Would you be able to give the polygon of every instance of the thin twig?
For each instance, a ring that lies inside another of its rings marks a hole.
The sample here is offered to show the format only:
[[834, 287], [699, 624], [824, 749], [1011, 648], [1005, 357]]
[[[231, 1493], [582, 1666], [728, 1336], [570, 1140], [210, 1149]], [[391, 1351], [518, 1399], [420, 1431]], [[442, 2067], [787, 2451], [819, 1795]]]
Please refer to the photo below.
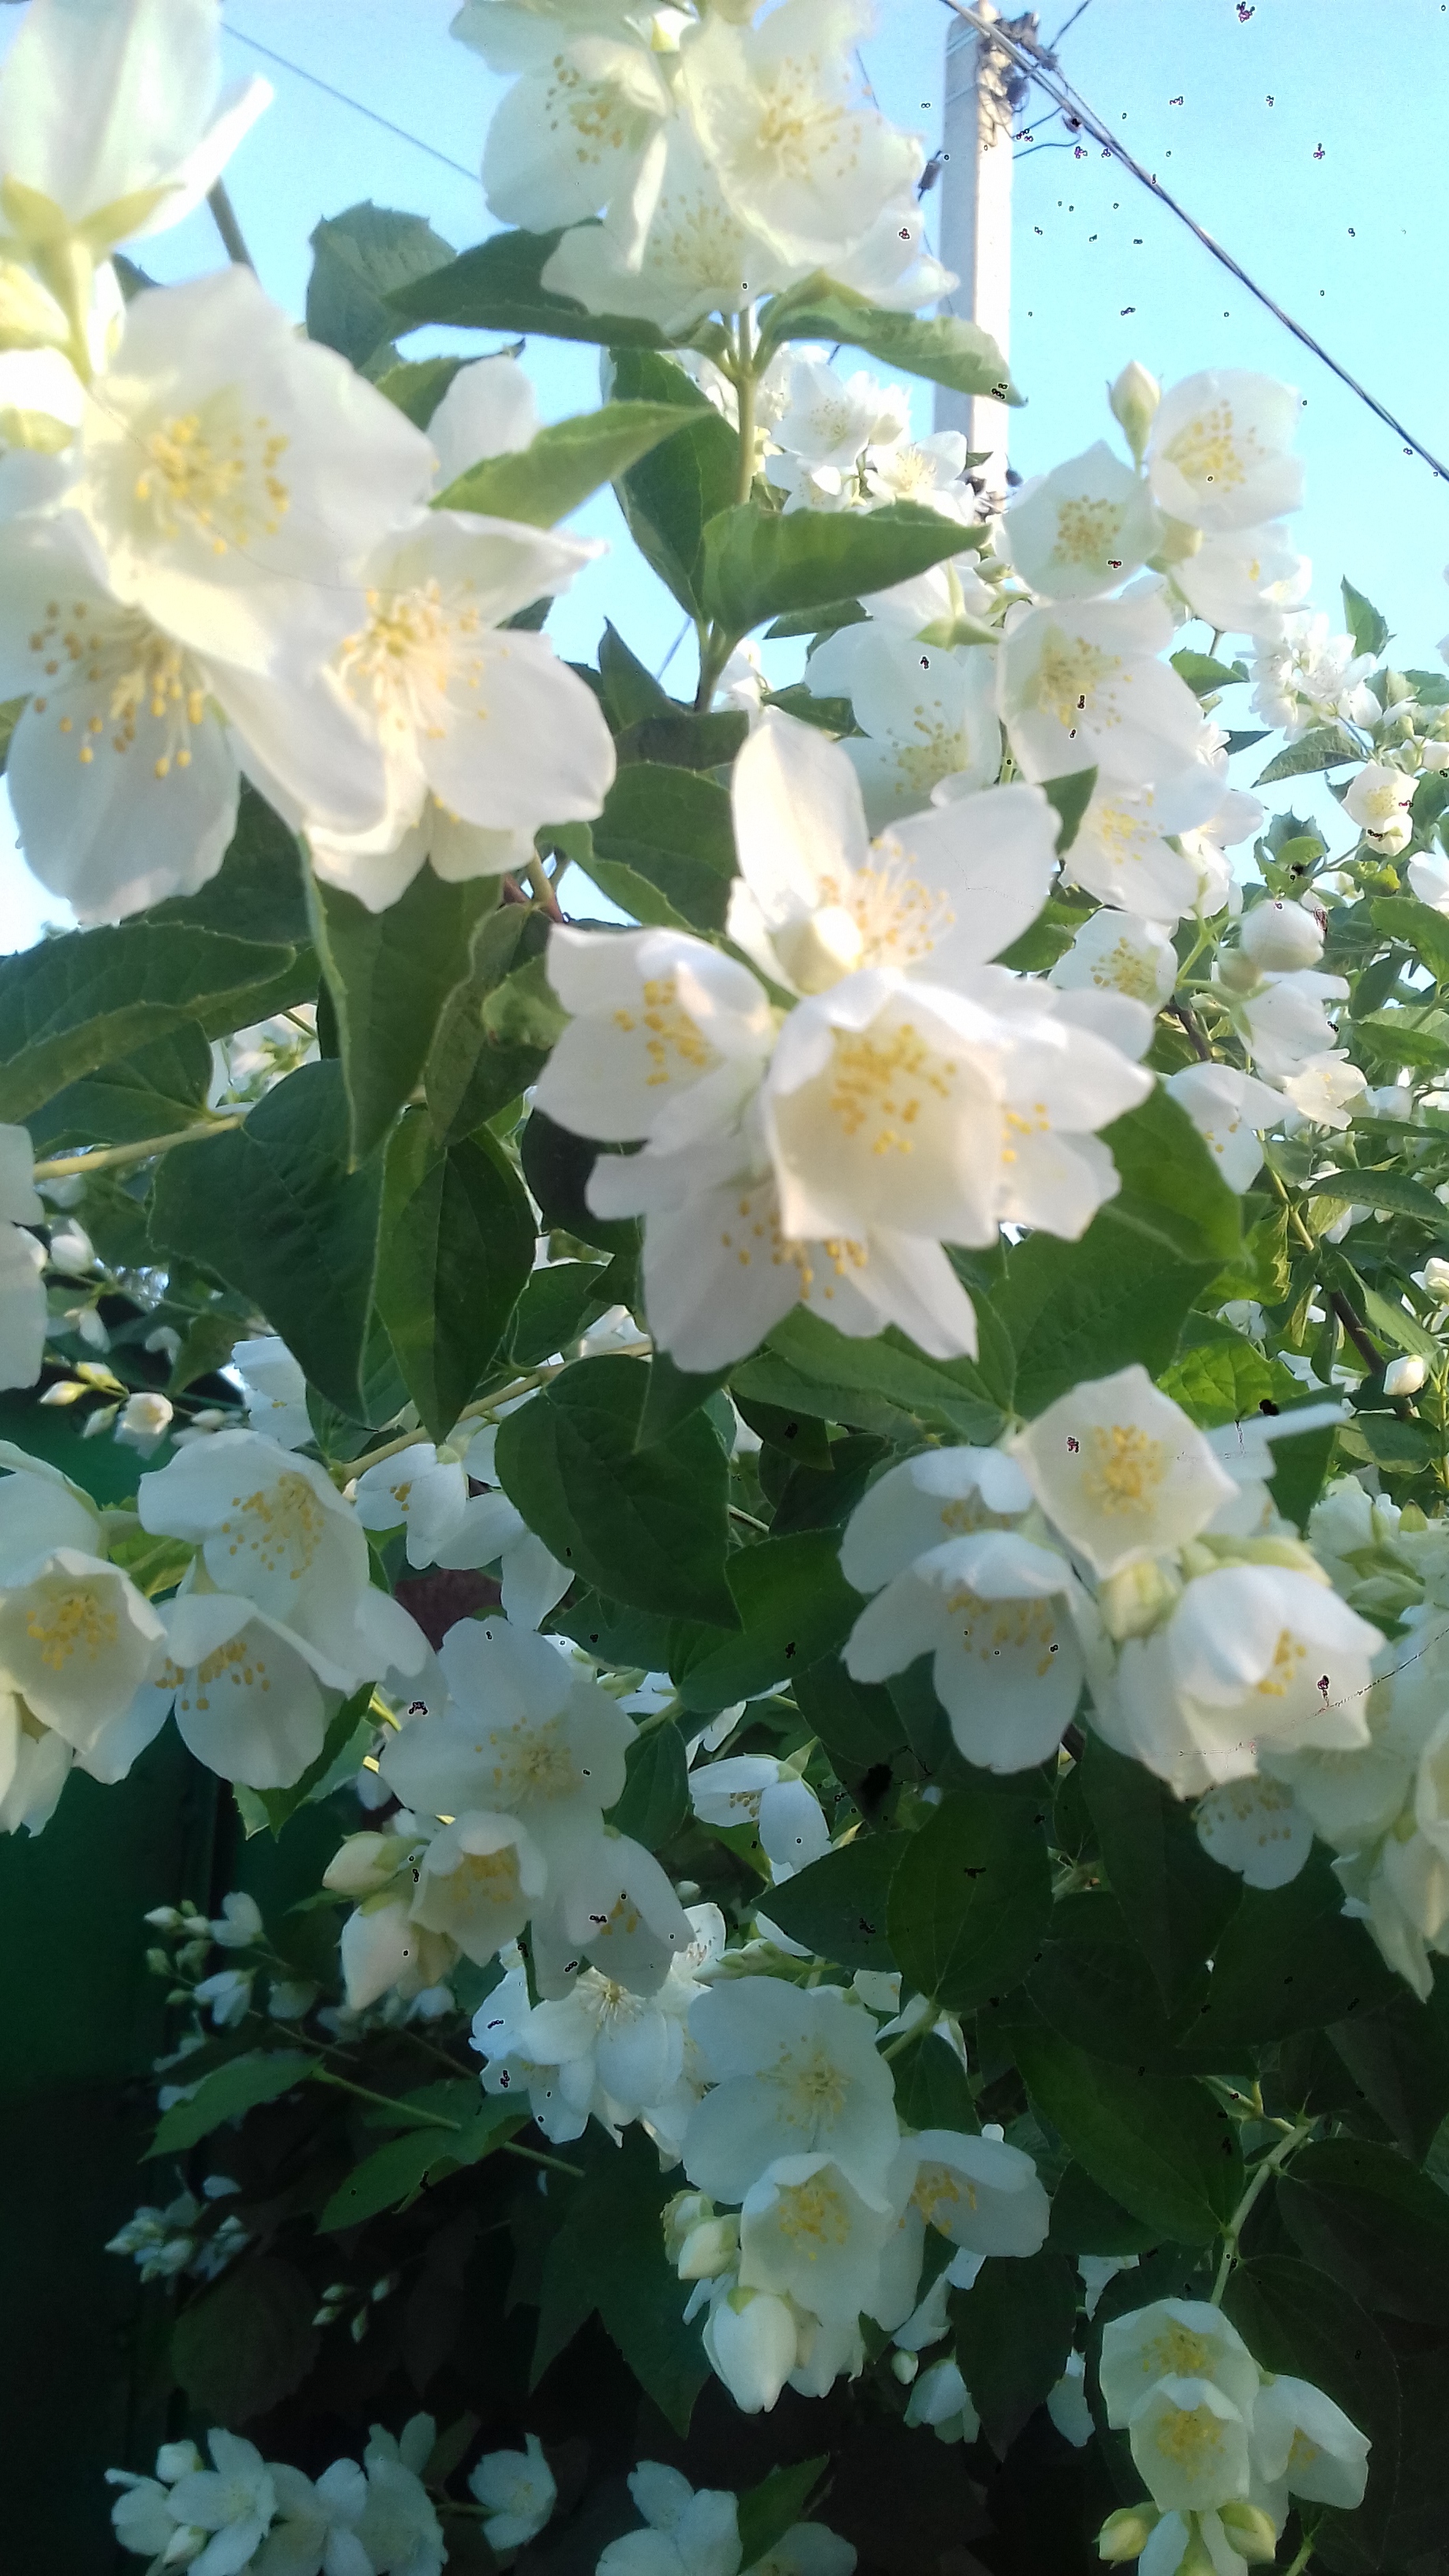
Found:
[[232, 263], [255, 271], [255, 267], [224, 182], [218, 179], [208, 192], [207, 202], [223, 244]]
[[33, 1168], [36, 1181], [59, 1179], [144, 1161], [165, 1153], [178, 1146], [194, 1143], [236, 1129], [245, 1123], [246, 1110], [207, 1119], [171, 1133], [97, 1151], [79, 1153], [38, 1161]]

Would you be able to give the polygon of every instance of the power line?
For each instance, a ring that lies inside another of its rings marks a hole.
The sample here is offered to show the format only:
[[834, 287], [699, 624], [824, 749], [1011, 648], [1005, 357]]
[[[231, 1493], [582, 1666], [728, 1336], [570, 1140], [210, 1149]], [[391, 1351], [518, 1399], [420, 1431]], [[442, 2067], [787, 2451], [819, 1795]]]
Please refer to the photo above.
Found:
[[476, 183], [478, 171], [458, 163], [439, 149], [265, 44], [240, 30], [228, 21], [224, 30], [232, 39], [285, 70], [366, 119], [464, 178]]
[[1449, 483], [1449, 468], [1269, 294], [1130, 153], [1059, 72], [1051, 53], [1008, 35], [999, 22], [985, 21], [963, 0], [944, 0], [944, 5], [1000, 49], [1046, 93], [1060, 109], [1176, 216], [1211, 255], [1354, 395], [1441, 479]]

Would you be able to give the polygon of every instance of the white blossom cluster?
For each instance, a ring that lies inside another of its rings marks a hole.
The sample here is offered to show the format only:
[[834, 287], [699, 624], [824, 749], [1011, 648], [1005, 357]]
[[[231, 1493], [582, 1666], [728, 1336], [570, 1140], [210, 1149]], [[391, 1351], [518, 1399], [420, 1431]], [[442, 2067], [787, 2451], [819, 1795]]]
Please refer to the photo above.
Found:
[[[341, 2457], [314, 2482], [290, 2464], [265, 2461], [252, 2442], [220, 2428], [207, 2435], [211, 2468], [189, 2440], [162, 2445], [153, 2478], [111, 2469], [107, 2479], [121, 2491], [111, 2513], [120, 2547], [149, 2561], [147, 2576], [188, 2568], [198, 2576], [399, 2576], [439, 2576], [447, 2556], [437, 2512], [423, 2479], [436, 2441], [433, 2418], [419, 2414], [396, 2437], [375, 2424], [361, 2463]], [[540, 2528], [552, 2506], [552, 2494], [533, 2529]], [[474, 2473], [475, 2478], [495, 2465], [486, 2459]]]
[[1303, 2379], [1261, 2371], [1243, 2339], [1215, 2304], [1168, 2298], [1111, 2320], [1103, 2330], [1099, 2377], [1108, 2425], [1128, 2433], [1133, 2462], [1148, 2488], [1152, 2503], [1110, 2515], [1099, 2537], [1100, 2555], [1111, 2564], [1137, 2559], [1143, 2576], [1244, 2576], [1247, 2566], [1271, 2563], [1293, 2498], [1350, 2509], [1363, 2502], [1370, 2441], [1323, 2391]]
[[[641, 2461], [628, 2479], [629, 2491], [645, 2527], [608, 2543], [597, 2562], [598, 2576], [741, 2576], [742, 2553], [736, 2495], [728, 2490], [693, 2490], [680, 2472], [655, 2461]], [[793, 2524], [742, 2576], [852, 2576], [857, 2557], [853, 2546], [821, 2523]]]

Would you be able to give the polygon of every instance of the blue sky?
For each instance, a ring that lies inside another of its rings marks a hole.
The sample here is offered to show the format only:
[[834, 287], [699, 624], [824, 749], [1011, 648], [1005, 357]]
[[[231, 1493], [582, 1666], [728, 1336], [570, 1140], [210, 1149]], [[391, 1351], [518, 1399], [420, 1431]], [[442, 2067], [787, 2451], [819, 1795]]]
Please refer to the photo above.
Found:
[[[1441, 244], [1449, 185], [1440, 132], [1449, 72], [1449, 0], [1258, 0], [1244, 18], [1237, 0], [1093, 0], [1064, 41], [1062, 63], [1084, 98], [1262, 283], [1440, 454], [1449, 451], [1449, 337], [1442, 328]], [[1013, 460], [1025, 474], [1045, 468], [1110, 430], [1102, 387], [1134, 355], [1167, 380], [1215, 363], [1259, 368], [1296, 382], [1308, 397], [1301, 438], [1309, 493], [1293, 534], [1315, 563], [1315, 601], [1335, 612], [1341, 572], [1377, 601], [1400, 636], [1403, 659], [1429, 663], [1449, 620], [1449, 490], [1280, 328], [1120, 166], [1043, 120], [1016, 170], [1012, 369], [1029, 402], [1013, 424]], [[459, 248], [491, 228], [472, 170], [499, 84], [446, 34], [455, 0], [226, 0], [228, 69], [269, 74], [278, 100], [237, 154], [228, 179], [266, 287], [300, 313], [313, 224], [359, 199], [422, 212]], [[619, 546], [556, 611], [551, 630], [566, 652], [591, 654], [606, 612], [655, 665], [678, 633], [677, 608], [630, 550], [611, 500], [599, 500], [576, 523]], [[862, 55], [883, 109], [932, 138], [938, 125], [947, 12], [941, 0], [877, 0], [877, 30]], [[598, 400], [597, 353], [535, 341], [526, 353], [545, 418], [589, 408]], [[22, 946], [61, 911], [9, 849], [8, 820], [0, 825], [0, 947]], [[210, 220], [200, 216], [146, 246], [147, 267], [168, 281], [218, 263]], [[288, 56], [463, 166], [455, 172], [250, 50], [247, 36]], [[1042, 15], [1050, 37], [1072, 3]]]

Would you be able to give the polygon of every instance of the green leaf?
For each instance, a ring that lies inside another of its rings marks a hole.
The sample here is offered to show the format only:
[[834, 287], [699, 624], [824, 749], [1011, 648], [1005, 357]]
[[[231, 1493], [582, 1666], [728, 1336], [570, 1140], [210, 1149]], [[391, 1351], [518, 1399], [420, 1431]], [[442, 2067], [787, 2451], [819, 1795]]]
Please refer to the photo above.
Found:
[[1158, 1379], [1163, 1391], [1202, 1428], [1217, 1428], [1259, 1413], [1265, 1402], [1276, 1411], [1302, 1394], [1299, 1382], [1279, 1363], [1272, 1362], [1244, 1336], [1227, 1331], [1190, 1348]]
[[1199, 698], [1224, 688], [1245, 682], [1249, 675], [1242, 663], [1229, 666], [1212, 657], [1190, 649], [1184, 649], [1170, 656], [1171, 666]]
[[751, 2571], [772, 2552], [794, 2526], [806, 2518], [810, 2500], [831, 2462], [827, 2454], [773, 2470], [756, 2486], [743, 2492], [738, 2498], [738, 2525], [741, 2566]]
[[286, 2052], [251, 2052], [232, 2058], [203, 2077], [191, 2097], [177, 2102], [162, 2117], [147, 2156], [180, 2153], [227, 2121], [259, 2105], [278, 2099], [309, 2077], [314, 2060], [298, 2051]]
[[1449, 2301], [1449, 2196], [1390, 2147], [1341, 2136], [1306, 2146], [1277, 2183], [1278, 2207], [1303, 2256], [1371, 2310], [1441, 2328]]
[[1212, 2242], [1242, 2194], [1242, 2163], [1231, 2121], [1199, 2084], [1107, 2063], [1042, 2027], [1013, 2033], [1012, 2049], [1034, 2105], [1099, 2188], [1155, 2230], [1188, 2244]]
[[862, 1772], [890, 1762], [891, 1756], [904, 1746], [904, 1735], [895, 1705], [882, 1687], [855, 1682], [837, 1658], [824, 1659], [795, 1677], [794, 1694], [801, 1716], [819, 1738], [832, 1762]]
[[160, 1166], [153, 1197], [150, 1234], [158, 1254], [196, 1262], [255, 1302], [322, 1394], [354, 1416], [361, 1402], [360, 1373], [372, 1296], [382, 1176], [381, 1157], [357, 1172], [349, 1169], [349, 1113], [340, 1064], [333, 1060], [303, 1066], [274, 1087], [250, 1114], [244, 1127], [214, 1140], [173, 1150]]
[[21, 1122], [71, 1084], [198, 1023], [209, 1037], [241, 1024], [231, 1013], [246, 1009], [293, 961], [291, 946], [231, 937], [182, 926], [157, 926], [140, 919], [123, 925], [67, 934], [0, 960], [0, 1122]]
[[428, 1431], [438, 1440], [451, 1430], [505, 1336], [516, 1304], [530, 1276], [535, 1248], [534, 1216], [512, 1167], [486, 1130], [439, 1148], [424, 1110], [407, 1110], [388, 1148], [376, 1287], [377, 1303], [408, 1390]]
[[979, 2133], [979, 2123], [965, 2070], [951, 2045], [936, 2032], [927, 2032], [894, 2060], [896, 2103], [900, 2119], [908, 2129], [947, 2128], [970, 2134]]
[[627, 1751], [625, 1789], [606, 1821], [653, 1852], [669, 1841], [690, 1816], [690, 1802], [685, 1745], [677, 1725], [668, 1720], [640, 1735]]
[[[242, 784], [236, 829], [218, 872], [196, 893], [166, 899], [141, 917], [148, 925], [200, 929], [235, 938], [283, 944], [297, 950], [307, 949], [312, 936], [307, 893], [308, 866], [298, 840], [270, 805], [246, 781]], [[208, 1034], [225, 1033], [213, 1027]]]
[[[1350, 2514], [1330, 2511], [1317, 2528], [1326, 2537], [1350, 2539], [1366, 2549], [1364, 2557], [1350, 2563], [1370, 2569], [1389, 2563], [1379, 2554], [1395, 2499], [1400, 2435], [1399, 2380], [1393, 2351], [1372, 2319], [1344, 2290], [1310, 2266], [1283, 2255], [1266, 2255], [1240, 2263], [1229, 2274], [1222, 2306], [1264, 2371], [1304, 2378], [1323, 2390], [1371, 2440], [1368, 2486], [1362, 2507]], [[1345, 2563], [1335, 2554], [1324, 2562], [1335, 2569]]]
[[1242, 1897], [1241, 1880], [1204, 1853], [1187, 1808], [1138, 1762], [1111, 1749], [1095, 1734], [1088, 1735], [1080, 1767], [1083, 1789], [1108, 1882], [1156, 1978], [1165, 2004], [1175, 2006], [1195, 1981]]
[[1363, 1924], [1343, 1914], [1343, 1892], [1326, 1851], [1316, 1846], [1305, 1867], [1288, 1885], [1270, 1891], [1245, 1887], [1238, 1907], [1218, 1942], [1210, 1987], [1196, 2020], [1195, 2042], [1225, 2053], [1353, 2018], [1389, 2002], [1400, 1989], [1394, 1973], [1383, 1963]]
[[723, 931], [736, 860], [729, 793], [712, 779], [685, 768], [640, 762], [620, 768], [592, 830], [593, 850], [585, 868], [604, 892], [644, 924], [707, 931]]
[[1060, 819], [1055, 849], [1063, 857], [1072, 847], [1097, 784], [1098, 772], [1095, 765], [1043, 783], [1043, 792]]
[[727, 1461], [707, 1418], [697, 1413], [679, 1425], [668, 1441], [640, 1453], [634, 1445], [648, 1385], [645, 1369], [629, 1358], [606, 1356], [578, 1361], [500, 1425], [495, 1459], [500, 1482], [526, 1521], [556, 1557], [608, 1597], [648, 1610], [735, 1627], [739, 1616], [725, 1577]]
[[529, 1369], [550, 1359], [585, 1330], [588, 1322], [611, 1302], [605, 1290], [610, 1265], [583, 1261], [565, 1261], [548, 1265], [531, 1273], [516, 1308], [510, 1342], [510, 1355], [520, 1368]]
[[1325, 771], [1353, 762], [1361, 762], [1364, 756], [1362, 745], [1337, 721], [1312, 728], [1288, 745], [1270, 761], [1254, 783], [1258, 787], [1302, 774]]
[[616, 751], [621, 766], [638, 761], [676, 768], [701, 771], [731, 766], [748, 735], [748, 719], [743, 714], [721, 711], [704, 714], [685, 711], [653, 716], [627, 727], [617, 738]]
[[1126, 2255], [1146, 2252], [1154, 2242], [1154, 2228], [1125, 2210], [1093, 2181], [1082, 2166], [1072, 2162], [1066, 2169], [1052, 2197], [1051, 2240], [1069, 2254]]
[[895, 1328], [868, 1340], [848, 1337], [807, 1308], [797, 1307], [769, 1332], [768, 1343], [799, 1375], [824, 1387], [852, 1389], [884, 1396], [899, 1408], [939, 1419], [967, 1440], [993, 1439], [1010, 1392], [1010, 1357], [986, 1319], [980, 1361], [938, 1361], [927, 1358]]
[[356, 1774], [376, 1725], [369, 1715], [373, 1687], [369, 1682], [342, 1703], [329, 1721], [319, 1753], [294, 1782], [285, 1788], [250, 1792], [259, 1804], [274, 1838], [298, 1809], [339, 1784], [330, 1777], [346, 1763], [347, 1775]]
[[542, 271], [563, 237], [562, 230], [539, 235], [520, 230], [500, 233], [389, 293], [391, 327], [403, 333], [427, 324], [505, 332], [539, 333], [615, 347], [662, 348], [666, 338], [653, 323], [624, 316], [591, 313], [573, 298], [555, 295], [541, 286]]
[[1344, 578], [1341, 583], [1345, 622], [1353, 639], [1356, 654], [1379, 658], [1390, 640], [1390, 631], [1384, 618], [1366, 597]]
[[949, 2302], [957, 2362], [992, 2448], [1001, 2456], [1064, 2371], [1074, 2334], [1077, 2295], [1075, 2275], [1067, 2257], [1050, 2243], [1030, 2257], [988, 2259], [970, 2290], [951, 2292]]
[[366, 200], [317, 225], [310, 238], [314, 257], [306, 295], [306, 325], [311, 338], [337, 350], [361, 371], [388, 345], [398, 324], [388, 301], [393, 292], [438, 270], [454, 259], [452, 249], [421, 216], [382, 209]]
[[702, 615], [704, 530], [708, 524], [735, 501], [739, 483], [739, 443], [737, 433], [673, 361], [641, 351], [616, 350], [613, 357], [615, 391], [673, 408], [676, 434], [622, 475], [617, 494], [629, 529], [647, 562], [693, 619]]
[[[449, 356], [415, 362], [399, 361], [374, 379], [377, 391], [398, 408], [418, 428], [426, 430], [442, 400], [468, 361]], [[472, 362], [486, 364], [487, 360]]]
[[1053, 1909], [1049, 1938], [1027, 1981], [1028, 1997], [1055, 2031], [1073, 2042], [1090, 2033], [1094, 2053], [1110, 2062], [1179, 2075], [1214, 2068], [1217, 2062], [1196, 2051], [1198, 2063], [1185, 2062], [1179, 2054], [1154, 1976], [1115, 1896], [1101, 1889], [1080, 1891], [1059, 1899]]
[[602, 486], [616, 480], [660, 442], [678, 435], [681, 425], [678, 411], [663, 404], [623, 401], [541, 428], [527, 448], [483, 459], [439, 495], [435, 506], [496, 516], [548, 529], [569, 515]]
[[276, 2405], [306, 2379], [319, 2350], [320, 2336], [313, 2320], [317, 2294], [302, 2272], [290, 2263], [270, 2254], [245, 2258], [181, 2312], [172, 2334], [170, 2360], [175, 2380], [201, 2414], [228, 2428], [242, 2425]]
[[522, 1173], [541, 1211], [545, 1230], [561, 1230], [610, 1252], [630, 1252], [639, 1246], [640, 1232], [637, 1219], [614, 1220], [599, 1218], [589, 1209], [585, 1195], [587, 1181], [601, 1148], [559, 1126], [535, 1107], [523, 1129], [519, 1144]]
[[447, 883], [425, 862], [398, 900], [384, 912], [375, 913], [343, 889], [316, 883], [319, 942], [336, 1016], [341, 1058], [350, 1101], [352, 1163], [360, 1165], [385, 1137], [400, 1109], [412, 1098], [449, 999], [469, 977], [471, 943], [479, 924], [497, 905], [498, 881], [492, 877]]
[[1032, 1966], [1045, 1938], [1051, 1914], [1051, 1882], [1041, 1808], [1031, 1790], [969, 1791], [948, 1796], [913, 1839], [891, 1882], [888, 1911], [888, 1941], [907, 1986], [958, 2012], [968, 2012], [1012, 1990]]
[[1425, 2004], [1402, 1987], [1380, 2011], [1330, 2026], [1328, 2035], [1360, 2092], [1401, 2148], [1415, 2163], [1423, 2163], [1449, 2110], [1449, 1991], [1441, 1981]]
[[831, 515], [807, 510], [776, 515], [749, 501], [725, 510], [708, 522], [703, 537], [703, 607], [731, 637], [741, 636], [770, 618], [814, 608], [851, 596], [863, 596], [920, 574], [960, 549], [960, 527], [920, 504], [898, 501], [870, 513]]
[[182, 1022], [170, 1036], [156, 1040], [127, 1059], [107, 1066], [67, 1087], [27, 1120], [36, 1154], [55, 1152], [63, 1143], [133, 1143], [180, 1130], [204, 1118], [213, 1068], [211, 1047], [197, 1022]]
[[444, 1004], [424, 1067], [424, 1089], [431, 1118], [442, 1142], [472, 1133], [535, 1080], [544, 1060], [543, 1049], [524, 1038], [514, 1042], [484, 1020], [486, 1005], [513, 968], [545, 954], [548, 926], [539, 914], [524, 905], [508, 903], [486, 917], [474, 934], [471, 968]]
[[544, 2259], [541, 2308], [531, 2381], [533, 2387], [594, 2308], [635, 2377], [681, 2436], [687, 2432], [694, 2401], [709, 2374], [696, 2325], [685, 2326], [679, 2282], [664, 2253], [659, 2213], [676, 2188], [677, 2173], [661, 2173], [657, 2152], [635, 2126], [571, 2197]]
[[887, 1935], [888, 1895], [895, 1872], [912, 1840], [904, 1834], [861, 1835], [809, 1865], [770, 1893], [768, 1915], [792, 1938], [824, 1958], [850, 1969], [893, 1969], [896, 1964]]
[[652, 717], [668, 717], [681, 711], [677, 703], [632, 651], [610, 621], [606, 621], [598, 650], [598, 669], [606, 715], [611, 725], [621, 730]]
[[1334, 1198], [1346, 1204], [1355, 1201], [1416, 1218], [1437, 1233], [1443, 1233], [1449, 1221], [1444, 1205], [1430, 1191], [1397, 1168], [1354, 1168], [1320, 1174], [1304, 1185], [1304, 1196]]
[[1008, 365], [996, 341], [978, 325], [944, 316], [923, 320], [908, 314], [887, 312], [866, 297], [821, 275], [766, 307], [762, 319], [762, 343], [814, 340], [860, 347], [886, 365], [971, 396], [986, 396], [1019, 407], [1024, 401], [1011, 382]]
[[316, 2223], [321, 2234], [349, 2229], [412, 2197], [429, 2181], [457, 2168], [477, 2162], [527, 2122], [527, 2111], [520, 2112], [506, 2097], [475, 2096], [480, 2105], [464, 2125], [435, 2123], [408, 2128], [368, 2154], [333, 2192]]
[[694, 1714], [711, 1714], [737, 1701], [760, 1696], [839, 1648], [861, 1610], [861, 1599], [840, 1573], [838, 1544], [833, 1533], [809, 1530], [735, 1551], [726, 1562], [726, 1579], [738, 1610], [739, 1630], [722, 1641], [716, 1628], [685, 1632], [670, 1666], [684, 1708]]
[[1181, 1259], [1194, 1262], [1214, 1256], [1225, 1262], [1239, 1253], [1241, 1238], [1241, 1200], [1222, 1178], [1213, 1154], [1176, 1100], [1160, 1085], [1143, 1104], [1101, 1131], [1122, 1179], [1120, 1195], [1108, 1204], [1121, 1223], [1175, 1250]]

